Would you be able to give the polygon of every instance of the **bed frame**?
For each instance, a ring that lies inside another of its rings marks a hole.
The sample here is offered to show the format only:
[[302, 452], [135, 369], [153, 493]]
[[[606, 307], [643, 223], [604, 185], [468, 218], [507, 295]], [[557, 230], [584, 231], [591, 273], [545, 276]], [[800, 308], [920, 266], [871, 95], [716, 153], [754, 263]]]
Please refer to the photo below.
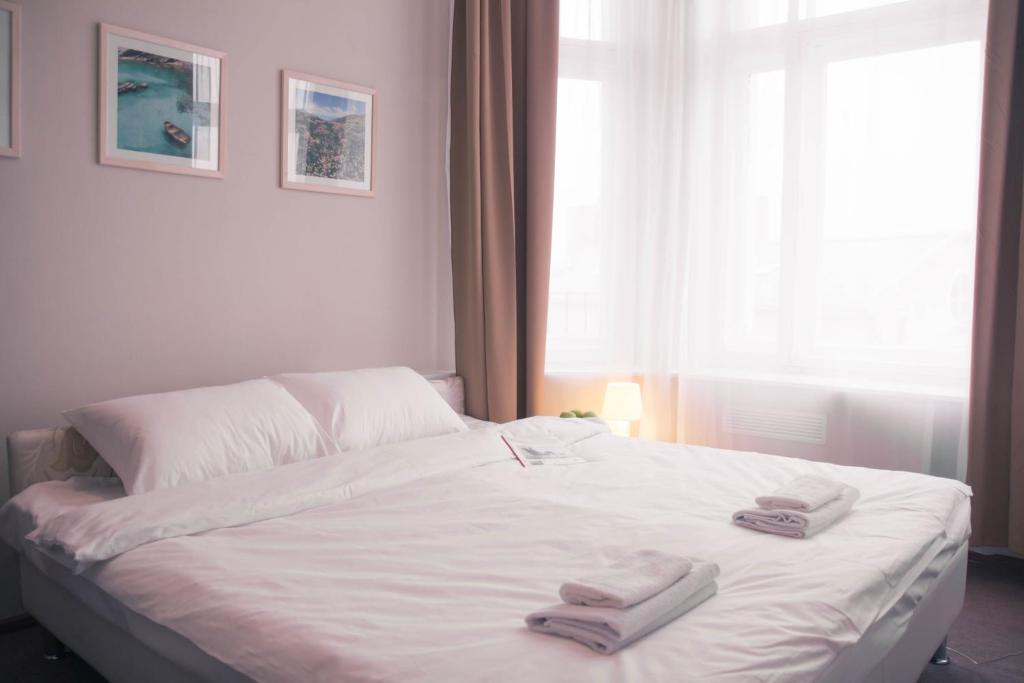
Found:
[[[169, 630], [149, 622], [153, 629], [162, 629], [161, 643], [165, 652], [157, 651], [124, 628], [101, 615], [22, 556], [20, 562], [22, 599], [25, 609], [48, 631], [42, 654], [46, 660], [59, 660], [70, 649], [112, 683], [147, 681], [154, 683], [181, 683], [203, 681], [233, 683], [251, 680], [205, 653], [191, 642]], [[138, 615], [139, 624], [132, 623], [133, 628], [148, 621]]]
[[[189, 640], [133, 612], [124, 625], [106, 618], [24, 556], [20, 557], [21, 591], [24, 608], [52, 635], [43, 656], [58, 658], [67, 646], [113, 683], [130, 683], [141, 680], [162, 683], [209, 681], [231, 683], [250, 679], [207, 654]], [[962, 544], [945, 563], [934, 561], [913, 586], [891, 607], [887, 615], [869, 628], [854, 647], [846, 649], [818, 679], [819, 683], [848, 683], [859, 680], [869, 683], [908, 683], [916, 681], [928, 663], [946, 664], [945, 637], [961, 609], [965, 593], [968, 544]], [[12, 495], [37, 482], [102, 472], [105, 463], [72, 428], [54, 428], [12, 433], [7, 440]], [[462, 380], [454, 375], [430, 378], [433, 384], [459, 413], [463, 409]]]

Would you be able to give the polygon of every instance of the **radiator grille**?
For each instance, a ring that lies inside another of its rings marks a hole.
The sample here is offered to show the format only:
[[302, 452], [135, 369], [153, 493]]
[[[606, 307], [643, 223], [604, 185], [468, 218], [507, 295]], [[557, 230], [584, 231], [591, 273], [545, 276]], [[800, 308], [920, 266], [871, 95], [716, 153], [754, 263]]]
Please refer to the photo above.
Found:
[[826, 443], [827, 427], [827, 416], [822, 414], [752, 408], [729, 407], [724, 411], [722, 429], [728, 433], [758, 437], [818, 444]]

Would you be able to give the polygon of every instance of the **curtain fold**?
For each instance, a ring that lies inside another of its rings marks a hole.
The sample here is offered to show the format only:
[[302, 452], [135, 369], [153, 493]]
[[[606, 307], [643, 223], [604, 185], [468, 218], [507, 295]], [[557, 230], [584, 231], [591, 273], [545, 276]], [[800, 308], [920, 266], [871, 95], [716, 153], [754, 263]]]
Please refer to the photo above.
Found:
[[972, 515], [973, 545], [1008, 547], [1024, 554], [1024, 241], [1021, 237], [1024, 214], [1024, 9], [1018, 0], [994, 0], [990, 3], [984, 93], [971, 394], [967, 480], [974, 490]]
[[467, 413], [482, 419], [506, 421], [535, 411], [543, 378], [550, 251], [558, 55], [558, 3], [541, 0], [456, 0], [453, 12], [451, 90], [450, 197], [457, 372], [465, 379]]

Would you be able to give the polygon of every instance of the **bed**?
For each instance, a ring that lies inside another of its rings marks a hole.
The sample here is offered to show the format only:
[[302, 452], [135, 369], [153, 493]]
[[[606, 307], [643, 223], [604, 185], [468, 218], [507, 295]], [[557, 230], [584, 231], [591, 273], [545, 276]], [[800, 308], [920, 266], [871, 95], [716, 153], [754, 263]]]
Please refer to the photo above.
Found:
[[[914, 681], [942, 642], [964, 599], [970, 489], [957, 482], [909, 473], [845, 467], [766, 455], [612, 437], [597, 421], [533, 418], [508, 425], [475, 422], [467, 432], [407, 441], [141, 496], [125, 496], [117, 480], [99, 475], [44, 482], [55, 465], [66, 470], [69, 458], [52, 436], [12, 434], [9, 450], [16, 496], [0, 516], [0, 533], [19, 551], [24, 608], [111, 681], [403, 681], [474, 680], [601, 681]], [[638, 548], [660, 549], [714, 560], [721, 568], [718, 594], [693, 611], [614, 655], [601, 656], [571, 641], [528, 632], [523, 616], [556, 601], [558, 583]], [[853, 513], [826, 532], [802, 541], [761, 534], [730, 524], [730, 513], [801, 472], [841, 478], [863, 493]], [[586, 462], [569, 466], [523, 468], [509, 453], [499, 434], [556, 439]], [[23, 539], [57, 519], [87, 550], [73, 558]], [[457, 387], [447, 397], [461, 413]]]

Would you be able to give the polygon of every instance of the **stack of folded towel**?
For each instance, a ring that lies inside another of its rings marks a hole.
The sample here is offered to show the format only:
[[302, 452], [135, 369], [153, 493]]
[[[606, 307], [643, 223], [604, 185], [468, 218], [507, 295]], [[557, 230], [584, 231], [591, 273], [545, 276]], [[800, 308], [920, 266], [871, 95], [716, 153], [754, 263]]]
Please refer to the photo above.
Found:
[[565, 603], [532, 613], [525, 619], [529, 629], [537, 632], [571, 638], [602, 654], [611, 654], [679, 617], [714, 595], [717, 589], [718, 566], [711, 562], [688, 559], [652, 550], [634, 552], [611, 565], [605, 571], [561, 585], [559, 593]]
[[848, 513], [860, 495], [857, 489], [839, 482], [820, 477], [806, 475], [798, 477], [768, 496], [759, 496], [755, 500], [759, 508], [741, 510], [733, 514], [733, 521], [738, 525], [759, 531], [797, 538], [806, 538], [830, 526]]

